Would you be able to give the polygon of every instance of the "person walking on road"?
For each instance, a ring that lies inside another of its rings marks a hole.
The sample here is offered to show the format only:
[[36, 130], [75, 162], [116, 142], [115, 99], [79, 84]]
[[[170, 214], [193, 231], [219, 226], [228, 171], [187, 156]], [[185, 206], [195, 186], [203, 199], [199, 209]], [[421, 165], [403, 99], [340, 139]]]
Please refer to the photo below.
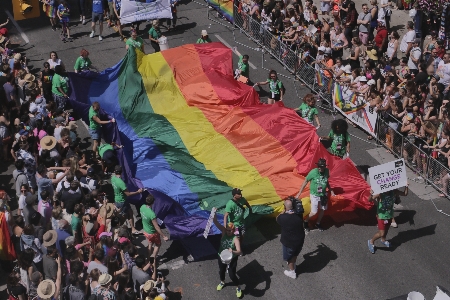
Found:
[[279, 215], [277, 217], [276, 222], [280, 225], [281, 229], [281, 236], [280, 241], [282, 245], [283, 255], [283, 260], [287, 262], [289, 270], [285, 270], [284, 274], [289, 277], [295, 279], [297, 275], [296, 274], [296, 261], [298, 256], [302, 249], [304, 242], [305, 236], [305, 232], [303, 229], [303, 216], [295, 213], [291, 199], [286, 199], [284, 202], [284, 211]]
[[238, 233], [240, 238], [241, 244], [243, 244], [243, 238], [245, 234], [244, 215], [245, 210], [244, 205], [248, 207], [250, 213], [252, 213], [252, 209], [250, 205], [246, 199], [242, 195], [242, 191], [235, 187], [232, 191], [233, 198], [227, 202], [225, 209], [224, 222], [225, 226], [229, 222], [233, 223]]
[[91, 26], [92, 30], [89, 38], [93, 38], [95, 35], [95, 29], [96, 23], [98, 20], [99, 24], [99, 41], [103, 40], [102, 34], [103, 30], [103, 20], [104, 15], [103, 13], [105, 9], [103, 5], [104, 1], [100, 0], [93, 0], [92, 3], [92, 21]]
[[403, 192], [398, 190], [398, 189], [370, 196], [369, 201], [376, 202], [377, 208], [377, 215], [378, 231], [372, 238], [368, 240], [368, 250], [374, 255], [376, 246], [374, 244], [376, 240], [380, 239], [382, 244], [389, 248], [391, 244], [386, 239], [387, 234], [394, 216], [394, 207], [395, 199], [400, 196], [408, 196], [408, 183]]
[[149, 34], [149, 38], [151, 42], [151, 44], [156, 54], [156, 52], [160, 52], [159, 39], [160, 37], [161, 39], [162, 35], [159, 24], [159, 20], [153, 20], [152, 25], [148, 33]]
[[283, 83], [279, 80], [277, 76], [277, 72], [275, 70], [271, 70], [269, 73], [269, 78], [264, 82], [258, 82], [254, 85], [259, 85], [257, 86], [269, 84], [270, 91], [271, 95], [268, 100], [268, 104], [273, 104], [277, 101], [283, 101], [283, 97], [285, 92], [285, 89]]
[[326, 189], [328, 188], [331, 193], [334, 194], [329, 184], [328, 180], [330, 175], [324, 158], [320, 158], [316, 164], [317, 168], [312, 169], [308, 174], [305, 179], [296, 197], [298, 199], [309, 181], [310, 183], [310, 192], [311, 210], [309, 214], [304, 222], [305, 231], [309, 233], [309, 222], [310, 218], [317, 214], [319, 210], [320, 210], [315, 227], [320, 231], [324, 230], [320, 224], [322, 218], [327, 207], [328, 197]]
[[[214, 215], [213, 221], [216, 226], [222, 233], [222, 237], [220, 243], [220, 247], [218, 252], [219, 258], [218, 258], [220, 282], [217, 287], [217, 291], [221, 291], [225, 285], [225, 272], [228, 270], [229, 277], [236, 286], [236, 296], [241, 299], [242, 295], [242, 291], [240, 287], [239, 279], [236, 274], [237, 263], [239, 255], [242, 253], [241, 248], [241, 241], [239, 237], [235, 235], [235, 226], [232, 222], [226, 223], [226, 227], [219, 223], [217, 219], [217, 215]], [[222, 261], [221, 255], [222, 251], [227, 250], [232, 253], [232, 258], [229, 263]]]
[[196, 42], [197, 44], [210, 43], [212, 42], [208, 35], [207, 31], [206, 30], [202, 30], [201, 32], [201, 36]]

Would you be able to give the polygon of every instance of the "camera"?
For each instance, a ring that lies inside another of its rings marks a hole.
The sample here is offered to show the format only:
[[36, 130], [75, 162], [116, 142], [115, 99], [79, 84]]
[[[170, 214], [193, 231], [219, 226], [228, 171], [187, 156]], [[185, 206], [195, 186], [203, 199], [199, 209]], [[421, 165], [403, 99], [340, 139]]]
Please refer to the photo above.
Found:
[[303, 216], [304, 212], [304, 208], [301, 200], [296, 198], [292, 196], [288, 197], [288, 198], [292, 203], [292, 205], [294, 213], [300, 216]]

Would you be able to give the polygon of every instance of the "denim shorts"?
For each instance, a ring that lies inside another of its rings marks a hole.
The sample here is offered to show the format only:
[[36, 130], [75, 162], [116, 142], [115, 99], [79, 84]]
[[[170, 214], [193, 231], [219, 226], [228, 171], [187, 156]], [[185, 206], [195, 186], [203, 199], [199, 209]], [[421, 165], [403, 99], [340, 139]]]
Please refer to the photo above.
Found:
[[119, 211], [119, 214], [124, 215], [126, 215], [128, 211], [130, 208], [129, 204], [125, 202], [121, 203], [116, 202], [114, 203], [116, 207]]
[[287, 247], [283, 245], [282, 244], [283, 255], [283, 259], [284, 261], [288, 261], [292, 259], [292, 257], [297, 256], [298, 256], [301, 250], [301, 248], [297, 249], [292, 249]]
[[89, 130], [88, 130], [90, 135], [93, 140], [100, 140], [101, 138], [101, 129], [98, 129], [94, 130], [89, 128]]

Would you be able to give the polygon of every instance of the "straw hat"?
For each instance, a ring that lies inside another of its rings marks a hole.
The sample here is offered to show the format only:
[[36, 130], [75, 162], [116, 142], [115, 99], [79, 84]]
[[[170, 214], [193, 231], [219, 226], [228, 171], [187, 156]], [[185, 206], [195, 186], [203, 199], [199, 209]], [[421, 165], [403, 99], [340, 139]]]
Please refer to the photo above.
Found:
[[206, 30], [202, 30], [201, 32], [201, 36], [208, 36], [208, 34]]
[[16, 53], [14, 56], [14, 60], [18, 61], [19, 60], [21, 59], [21, 54], [20, 53]]
[[55, 292], [56, 288], [56, 286], [54, 282], [50, 280], [44, 280], [38, 285], [37, 292], [38, 296], [42, 299], [51, 299], [53, 296]]
[[109, 218], [113, 215], [115, 207], [114, 204], [110, 203], [106, 203], [108, 204], [102, 206], [100, 209], [100, 215], [104, 215], [106, 208], [106, 217]]
[[56, 138], [52, 136], [47, 136], [49, 135], [45, 136], [41, 139], [40, 144], [41, 148], [45, 149], [46, 150], [50, 150], [54, 148], [56, 144]]
[[57, 239], [57, 232], [54, 230], [48, 230], [43, 236], [43, 245], [46, 247], [51, 246], [55, 244]]
[[149, 281], [146, 281], [142, 289], [143, 289], [143, 291], [147, 293], [151, 290], [156, 286], [156, 282], [152, 280], [147, 280]]
[[371, 51], [367, 50], [366, 52], [367, 54], [370, 59], [374, 60], [378, 60], [377, 53], [378, 52], [374, 49], [370, 50]]
[[106, 285], [111, 282], [112, 278], [112, 276], [106, 273], [100, 276], [98, 281], [100, 285], [104, 286], [105, 285]]
[[28, 82], [32, 82], [35, 81], [36, 77], [33, 75], [29, 73], [25, 75], [24, 80]]

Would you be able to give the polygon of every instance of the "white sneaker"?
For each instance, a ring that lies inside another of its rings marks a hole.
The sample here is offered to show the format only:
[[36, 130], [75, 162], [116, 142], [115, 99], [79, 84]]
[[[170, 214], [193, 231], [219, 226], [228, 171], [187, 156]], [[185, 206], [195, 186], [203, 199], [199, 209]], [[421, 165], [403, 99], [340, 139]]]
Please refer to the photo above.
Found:
[[93, 32], [92, 30], [90, 36], [89, 34], [90, 38], [93, 38], [95, 34], [94, 30]]
[[398, 227], [397, 223], [393, 222], [391, 223], [391, 227], [396, 228]]
[[102, 36], [99, 35], [99, 41], [102, 41], [103, 40]]
[[80, 22], [82, 22], [83, 18], [84, 17], [80, 16]]
[[284, 273], [285, 275], [291, 278], [296, 279], [296, 275], [295, 270], [285, 270]]

